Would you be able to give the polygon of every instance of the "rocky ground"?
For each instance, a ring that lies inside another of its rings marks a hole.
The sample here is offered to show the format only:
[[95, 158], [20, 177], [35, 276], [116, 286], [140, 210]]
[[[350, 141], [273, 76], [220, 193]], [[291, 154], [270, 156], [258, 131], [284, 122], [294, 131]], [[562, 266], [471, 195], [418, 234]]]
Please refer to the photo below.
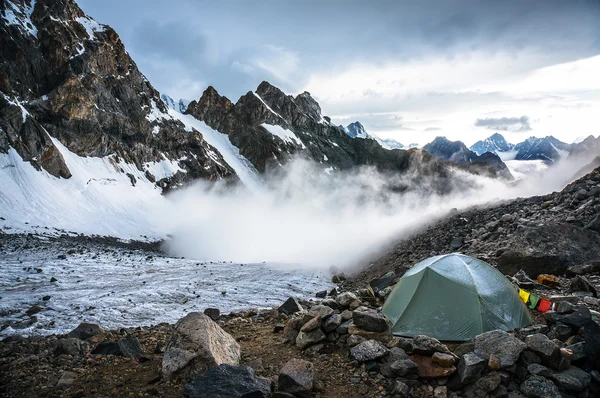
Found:
[[[341, 274], [333, 277], [339, 288], [317, 292], [313, 300], [301, 301], [290, 298], [275, 309], [222, 314], [216, 309], [187, 314], [179, 323], [106, 331], [95, 325], [82, 325], [66, 335], [24, 338], [12, 335], [0, 342], [0, 395], [15, 397], [47, 396], [52, 397], [120, 396], [213, 397], [251, 396], [256, 397], [410, 397], [587, 397], [600, 396], [600, 302], [597, 295], [600, 288], [600, 226], [600, 168], [557, 193], [459, 212], [405, 241], [362, 272], [348, 279]], [[531, 309], [534, 325], [514, 332], [490, 331], [464, 343], [440, 342], [424, 335], [413, 338], [392, 337], [389, 323], [379, 309], [398, 278], [413, 264], [431, 255], [459, 251], [490, 261], [517, 285], [552, 301], [556, 307], [545, 314]]]

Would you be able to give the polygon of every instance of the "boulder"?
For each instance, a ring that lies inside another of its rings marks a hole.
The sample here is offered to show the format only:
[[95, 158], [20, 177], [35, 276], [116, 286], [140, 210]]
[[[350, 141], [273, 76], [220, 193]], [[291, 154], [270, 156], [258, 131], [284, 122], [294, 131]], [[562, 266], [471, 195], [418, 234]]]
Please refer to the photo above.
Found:
[[349, 308], [353, 309], [358, 307], [362, 304], [358, 298], [354, 293], [350, 292], [346, 292], [339, 294], [336, 298], [336, 302], [340, 308], [344, 309]]
[[417, 364], [410, 359], [406, 358], [407, 359], [403, 359], [397, 360], [390, 364], [390, 371], [393, 376], [403, 377], [412, 374], [418, 374], [418, 368]]
[[296, 346], [301, 349], [304, 349], [312, 345], [314, 345], [325, 340], [326, 336], [320, 328], [317, 328], [311, 331], [300, 331], [297, 336], [296, 341]]
[[401, 381], [396, 380], [392, 385], [391, 392], [390, 390], [390, 395], [394, 397], [405, 398], [407, 398], [412, 397], [411, 390], [409, 386], [405, 383]]
[[81, 340], [77, 338], [64, 338], [58, 340], [54, 348], [54, 355], [70, 355], [74, 357], [86, 355], [90, 350], [90, 344], [85, 341]]
[[577, 275], [571, 281], [569, 287], [569, 292], [578, 292], [583, 291], [592, 293], [593, 297], [598, 297], [597, 292], [593, 285], [583, 276]]
[[528, 373], [535, 375], [538, 375], [544, 377], [549, 377], [552, 373], [552, 371], [548, 368], [542, 365], [535, 363], [528, 365], [527, 368]]
[[301, 318], [293, 318], [288, 320], [283, 330], [284, 343], [288, 343], [295, 342], [301, 327]]
[[390, 286], [398, 276], [392, 271], [390, 271], [381, 277], [376, 279], [370, 280], [369, 285], [373, 291], [375, 293], [386, 288]]
[[384, 343], [389, 342], [392, 338], [391, 329], [387, 331], [383, 332], [373, 332], [364, 330], [356, 325], [352, 324], [348, 326], [348, 333], [352, 335], [358, 335], [367, 339], [372, 339], [380, 341]]
[[[342, 325], [342, 318], [341, 314], [334, 314], [325, 319], [322, 323], [322, 328], [323, 328], [325, 332], [331, 332], [335, 330]], [[346, 331], [347, 333], [347, 329], [346, 327]]]
[[499, 386], [502, 380], [500, 374], [497, 372], [493, 372], [480, 378], [473, 383], [468, 386], [464, 389], [464, 393], [466, 398], [471, 398], [486, 397]]
[[234, 366], [226, 364], [222, 364], [210, 368], [203, 373], [195, 376], [189, 383], [184, 386], [183, 395], [188, 398], [266, 398], [271, 396], [272, 385], [271, 381], [257, 376], [252, 368], [245, 366]]
[[417, 354], [432, 355], [437, 352], [452, 354], [450, 350], [443, 344], [438, 340], [434, 338], [428, 336], [422, 335], [418, 335], [413, 338], [412, 343], [412, 351]]
[[318, 298], [324, 298], [326, 297], [328, 292], [326, 291], [328, 290], [321, 290], [323, 291], [319, 291], [314, 295]]
[[474, 339], [474, 352], [481, 357], [488, 361], [491, 354], [500, 359], [500, 365], [502, 368], [511, 366], [518, 360], [520, 353], [528, 346], [517, 338], [512, 336], [506, 332], [498, 330], [494, 330], [477, 336]]
[[584, 227], [587, 229], [600, 233], [600, 214], [598, 214]]
[[117, 342], [103, 342], [98, 345], [92, 352], [92, 354], [109, 355], [128, 357], [138, 359], [144, 356], [144, 353], [137, 338], [127, 338], [121, 340]]
[[600, 371], [600, 326], [590, 319], [584, 326], [585, 350], [590, 366], [594, 367], [598, 371]]
[[357, 335], [351, 335], [347, 338], [346, 343], [349, 347], [353, 347], [363, 342], [367, 341], [364, 337]]
[[86, 323], [82, 323], [75, 328], [75, 329], [68, 333], [67, 337], [77, 338], [83, 340], [85, 340], [89, 338], [97, 335], [101, 335], [103, 333], [103, 329], [99, 325], [95, 324]]
[[558, 346], [545, 335], [538, 333], [527, 337], [525, 341], [528, 348], [530, 350], [536, 354], [542, 359], [542, 363], [554, 369], [559, 369], [568, 367], [568, 362], [563, 357], [560, 352], [560, 347]]
[[312, 316], [318, 316], [323, 319], [324, 319], [333, 314], [334, 310], [331, 307], [323, 305], [317, 305], [313, 307], [309, 310], [308, 314]]
[[238, 366], [240, 359], [240, 347], [233, 337], [227, 333], [208, 316], [198, 312], [192, 312], [177, 322], [175, 329], [164, 354], [162, 364], [162, 375], [168, 379], [177, 373], [190, 375], [204, 372], [207, 368], [224, 364]]
[[291, 297], [290, 296], [278, 309], [278, 311], [287, 315], [292, 315], [298, 312], [300, 312], [304, 311], [303, 307], [300, 304], [295, 298]]
[[366, 308], [364, 307], [360, 307], [353, 311], [353, 320], [354, 324], [364, 330], [374, 332], [385, 332], [391, 329], [391, 325], [388, 320], [386, 316], [382, 313], [375, 310]]
[[350, 354], [352, 357], [360, 362], [372, 361], [380, 358], [388, 354], [389, 350], [380, 342], [376, 340], [368, 340], [361, 343], [350, 349]]
[[562, 397], [556, 385], [551, 381], [543, 377], [535, 375], [531, 375], [526, 381], [522, 383], [520, 387], [520, 391], [524, 393], [527, 397], [538, 398], [562, 398]]
[[460, 359], [458, 365], [458, 372], [460, 379], [461, 383], [465, 384], [469, 384], [474, 382], [480, 377], [483, 370], [484, 370], [486, 361], [475, 353], [471, 352], [464, 355]]
[[587, 387], [591, 383], [591, 378], [590, 374], [574, 366], [572, 366], [567, 369], [557, 372], [553, 372], [550, 377], [560, 389], [568, 390], [573, 391], [581, 391]]
[[453, 355], [437, 352], [433, 354], [432, 359], [433, 363], [437, 364], [443, 367], [449, 367], [453, 366], [455, 362], [455, 358]]
[[571, 277], [578, 275], [584, 275], [589, 274], [600, 273], [600, 262], [595, 262], [595, 263], [580, 265], [576, 265], [569, 268], [565, 271], [566, 276]]
[[427, 379], [447, 377], [454, 373], [456, 371], [456, 367], [452, 366], [450, 367], [443, 367], [433, 362], [431, 357], [427, 356], [419, 355], [414, 354], [409, 357], [417, 366], [417, 373], [419, 377]]
[[545, 317], [549, 322], [554, 323], [560, 322], [566, 325], [571, 326], [577, 328], [581, 328], [587, 321], [591, 319], [591, 314], [589, 309], [584, 305], [579, 305], [576, 311], [571, 313], [565, 314], [559, 314], [555, 312], [546, 312]]
[[207, 308], [204, 310], [204, 314], [210, 317], [213, 321], [217, 321], [219, 319], [220, 315], [220, 310], [217, 308]]
[[289, 393], [299, 397], [310, 397], [312, 392], [314, 380], [314, 367], [312, 363], [304, 360], [292, 358], [282, 368], [278, 377], [278, 391]]
[[310, 320], [303, 325], [300, 329], [301, 332], [310, 332], [320, 328], [321, 323], [320, 316], [316, 316]]

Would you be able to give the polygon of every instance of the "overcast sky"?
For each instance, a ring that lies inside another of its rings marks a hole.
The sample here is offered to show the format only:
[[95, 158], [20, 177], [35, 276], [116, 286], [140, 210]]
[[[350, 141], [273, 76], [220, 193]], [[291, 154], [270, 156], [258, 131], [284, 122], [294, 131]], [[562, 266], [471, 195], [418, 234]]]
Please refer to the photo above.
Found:
[[209, 84], [234, 101], [265, 79], [291, 95], [307, 90], [319, 101], [324, 113], [341, 125], [360, 120], [369, 132], [384, 138], [393, 138], [405, 144], [412, 142], [423, 144], [440, 135], [470, 144], [499, 131], [510, 141], [518, 142], [530, 136], [552, 135], [569, 142], [583, 136], [600, 134], [600, 1], [554, 0], [450, 1], [338, 1], [274, 0], [270, 1], [116, 0], [78, 0], [83, 10], [100, 22], [110, 25], [119, 33], [127, 49], [142, 71], [158, 90], [175, 98], [198, 99]]

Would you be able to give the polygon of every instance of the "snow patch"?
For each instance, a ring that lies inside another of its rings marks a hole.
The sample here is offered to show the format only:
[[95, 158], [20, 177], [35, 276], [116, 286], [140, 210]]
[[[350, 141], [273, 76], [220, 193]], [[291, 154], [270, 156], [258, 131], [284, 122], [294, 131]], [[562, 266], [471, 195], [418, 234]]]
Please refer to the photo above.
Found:
[[289, 130], [277, 125], [273, 125], [265, 123], [262, 123], [261, 126], [267, 130], [270, 134], [277, 136], [285, 142], [295, 144], [301, 146], [304, 150], [306, 147], [302, 141], [290, 130]]
[[147, 170], [155, 177], [156, 181], [166, 178], [170, 178], [178, 172], [182, 172], [187, 173], [187, 171], [183, 169], [179, 166], [179, 161], [187, 159], [187, 157], [185, 157], [175, 160], [168, 159], [164, 154], [162, 154], [163, 160], [156, 162], [151, 162], [145, 163], [143, 168]]
[[2, 17], [8, 26], [13, 25], [18, 27], [23, 32], [37, 38], [38, 31], [36, 26], [31, 22], [31, 16], [35, 7], [36, 0], [30, 0], [28, 5], [24, 4], [22, 9], [9, 0], [5, 0], [5, 5], [6, 7], [2, 16]]
[[[194, 129], [201, 133], [206, 142], [218, 150], [225, 162], [236, 172], [238, 177], [249, 189], [256, 190], [261, 184], [258, 173], [250, 161], [240, 154], [239, 149], [232, 144], [227, 135], [214, 130], [203, 122], [190, 115], [183, 114], [173, 109], [169, 108], [169, 116], [182, 122], [186, 126], [186, 131], [190, 132]], [[215, 159], [219, 158], [213, 152]]]
[[104, 32], [105, 29], [104, 26], [88, 16], [80, 17], [75, 19], [78, 23], [82, 25], [86, 32], [90, 40], [94, 40], [94, 36], [95, 32]]
[[253, 93], [263, 104], [269, 111], [283, 120], [287, 122], [284, 118], [272, 109], [256, 92], [253, 92]]

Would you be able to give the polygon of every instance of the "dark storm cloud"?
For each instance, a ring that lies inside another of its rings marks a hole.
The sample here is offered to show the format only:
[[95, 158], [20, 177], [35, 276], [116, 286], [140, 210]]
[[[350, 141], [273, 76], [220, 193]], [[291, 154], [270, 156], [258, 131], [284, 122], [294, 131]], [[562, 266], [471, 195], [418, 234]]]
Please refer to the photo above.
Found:
[[451, 59], [469, 51], [489, 52], [530, 50], [549, 55], [540, 64], [523, 66], [515, 64], [514, 68], [535, 68], [595, 55], [600, 51], [600, 1], [520, 0], [492, 1], [469, 0], [453, 1], [382, 1], [372, 2], [339, 0], [321, 1], [230, 1], [224, 2], [181, 0], [176, 2], [164, 0], [79, 0], [83, 9], [100, 22], [112, 25], [121, 36], [127, 48], [148, 78], [162, 91], [185, 91], [186, 82], [201, 82], [214, 85], [219, 91], [234, 99], [266, 79], [288, 91], [301, 91], [311, 73], [338, 73], [354, 63], [382, 64], [436, 56]]
[[530, 121], [528, 116], [524, 115], [520, 117], [509, 117], [493, 118], [477, 119], [474, 126], [482, 127], [486, 127], [491, 130], [512, 131], [527, 131], [531, 130]]

